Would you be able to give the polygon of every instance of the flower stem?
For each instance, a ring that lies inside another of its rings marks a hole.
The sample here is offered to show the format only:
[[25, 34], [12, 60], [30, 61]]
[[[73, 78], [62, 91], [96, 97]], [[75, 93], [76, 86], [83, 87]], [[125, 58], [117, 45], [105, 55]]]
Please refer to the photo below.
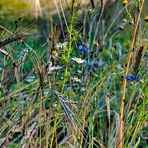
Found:
[[[71, 51], [72, 47], [71, 49], [72, 43], [72, 38], [73, 24], [74, 15], [73, 10], [73, 6], [72, 4], [71, 19], [70, 24], [69, 39], [69, 43], [67, 57], [66, 66], [64, 74], [64, 79], [62, 84], [61, 91], [62, 93], [64, 91], [64, 87], [67, 80], [67, 77], [69, 64]], [[54, 128], [51, 140], [50, 147], [51, 148], [52, 148], [54, 138], [56, 130], [57, 123], [59, 112], [60, 108], [61, 110], [61, 105], [62, 104], [58, 103], [57, 111], [56, 111], [54, 123]]]

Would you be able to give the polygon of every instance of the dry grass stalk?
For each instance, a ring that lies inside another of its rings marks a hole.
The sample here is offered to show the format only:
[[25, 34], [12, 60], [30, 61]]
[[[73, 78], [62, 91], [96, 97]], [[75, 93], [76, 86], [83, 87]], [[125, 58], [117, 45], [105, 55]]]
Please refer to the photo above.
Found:
[[25, 60], [28, 52], [30, 50], [26, 49], [23, 51], [22, 51], [20, 60], [19, 61], [17, 64], [18, 66], [22, 64]]
[[123, 82], [122, 87], [122, 97], [120, 109], [120, 120], [119, 135], [119, 148], [123, 148], [123, 134], [124, 136], [123, 131], [123, 116], [124, 110], [125, 96], [126, 86], [127, 82], [126, 79], [125, 79], [128, 74], [129, 69], [132, 55], [133, 55], [133, 50], [135, 42], [135, 39], [136, 35], [139, 22], [143, 6], [144, 2], [144, 0], [141, 0], [140, 3], [139, 12], [138, 12], [134, 28], [131, 41], [130, 48], [127, 59], [127, 65], [125, 71]]
[[6, 50], [0, 49], [0, 52], [7, 56], [11, 56], [7, 53], [9, 52], [4, 51]]
[[14, 36], [10, 37], [9, 38], [2, 41], [0, 41], [0, 47], [2, 47], [10, 43], [21, 40], [23, 37], [27, 35], [27, 33], [23, 33], [18, 35], [12, 35]]

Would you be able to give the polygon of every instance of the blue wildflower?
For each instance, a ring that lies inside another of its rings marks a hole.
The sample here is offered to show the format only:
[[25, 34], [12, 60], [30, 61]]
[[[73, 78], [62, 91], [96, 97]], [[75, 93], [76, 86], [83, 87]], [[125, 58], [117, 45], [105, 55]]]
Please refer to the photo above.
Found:
[[130, 81], [132, 79], [128, 76], [127, 75], [125, 79], [128, 81]]
[[99, 101], [98, 104], [99, 107], [101, 107], [105, 104], [104, 103], [103, 101]]
[[79, 45], [78, 48], [80, 51], [88, 51], [89, 49], [89, 48], [85, 46]]
[[140, 79], [138, 77], [132, 76], [126, 76], [126, 80], [129, 81], [138, 81]]

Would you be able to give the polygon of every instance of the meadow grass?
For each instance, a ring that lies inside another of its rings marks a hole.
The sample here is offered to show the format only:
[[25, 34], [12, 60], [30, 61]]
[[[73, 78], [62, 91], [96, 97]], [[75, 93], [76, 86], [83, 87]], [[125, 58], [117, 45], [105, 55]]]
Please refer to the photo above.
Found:
[[[40, 16], [35, 13], [38, 20], [34, 21], [30, 19], [34, 16], [29, 15], [28, 21], [23, 12], [24, 19], [20, 17], [14, 20], [9, 17], [5, 19], [10, 22], [10, 26], [2, 20], [0, 27], [0, 126], [0, 147], [14, 148], [21, 147], [26, 148], [30, 147], [41, 148], [48, 147], [52, 148], [56, 147], [63, 148], [69, 147], [74, 148], [94, 148], [98, 147], [105, 148], [120, 147], [118, 148], [147, 147], [147, 122], [148, 118], [147, 109], [148, 102], [147, 97], [147, 88], [148, 84], [147, 73], [147, 42], [144, 41], [147, 36], [147, 21], [145, 15], [145, 6], [147, 2], [143, 0], [125, 1], [117, 1], [108, 5], [99, 0], [95, 5], [92, 0], [90, 5], [81, 4], [81, 2], [73, 0], [67, 4], [67, 9], [57, 2], [54, 8], [57, 8], [57, 15], [53, 16], [49, 15], [48, 6], [42, 6], [42, 2], [38, 0], [33, 3], [40, 8]], [[4, 12], [6, 3], [5, 1], [0, 2]], [[125, 79], [130, 76], [139, 78], [135, 80]]]

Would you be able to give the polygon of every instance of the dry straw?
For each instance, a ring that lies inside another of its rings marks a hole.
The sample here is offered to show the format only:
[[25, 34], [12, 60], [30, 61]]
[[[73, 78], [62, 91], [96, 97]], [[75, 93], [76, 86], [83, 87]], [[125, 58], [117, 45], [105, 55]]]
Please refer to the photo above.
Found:
[[119, 148], [123, 148], [123, 136], [124, 138], [123, 134], [124, 136], [123, 129], [124, 131], [123, 124], [123, 116], [124, 110], [125, 96], [126, 86], [127, 84], [126, 77], [128, 74], [129, 69], [131, 60], [133, 54], [133, 50], [135, 42], [136, 34], [137, 34], [137, 30], [141, 14], [144, 2], [144, 0], [141, 0], [140, 3], [139, 11], [137, 15], [136, 21], [135, 23], [133, 32], [131, 41], [130, 48], [127, 59], [127, 63], [124, 76], [122, 87], [122, 97], [120, 109], [120, 120], [119, 135]]

